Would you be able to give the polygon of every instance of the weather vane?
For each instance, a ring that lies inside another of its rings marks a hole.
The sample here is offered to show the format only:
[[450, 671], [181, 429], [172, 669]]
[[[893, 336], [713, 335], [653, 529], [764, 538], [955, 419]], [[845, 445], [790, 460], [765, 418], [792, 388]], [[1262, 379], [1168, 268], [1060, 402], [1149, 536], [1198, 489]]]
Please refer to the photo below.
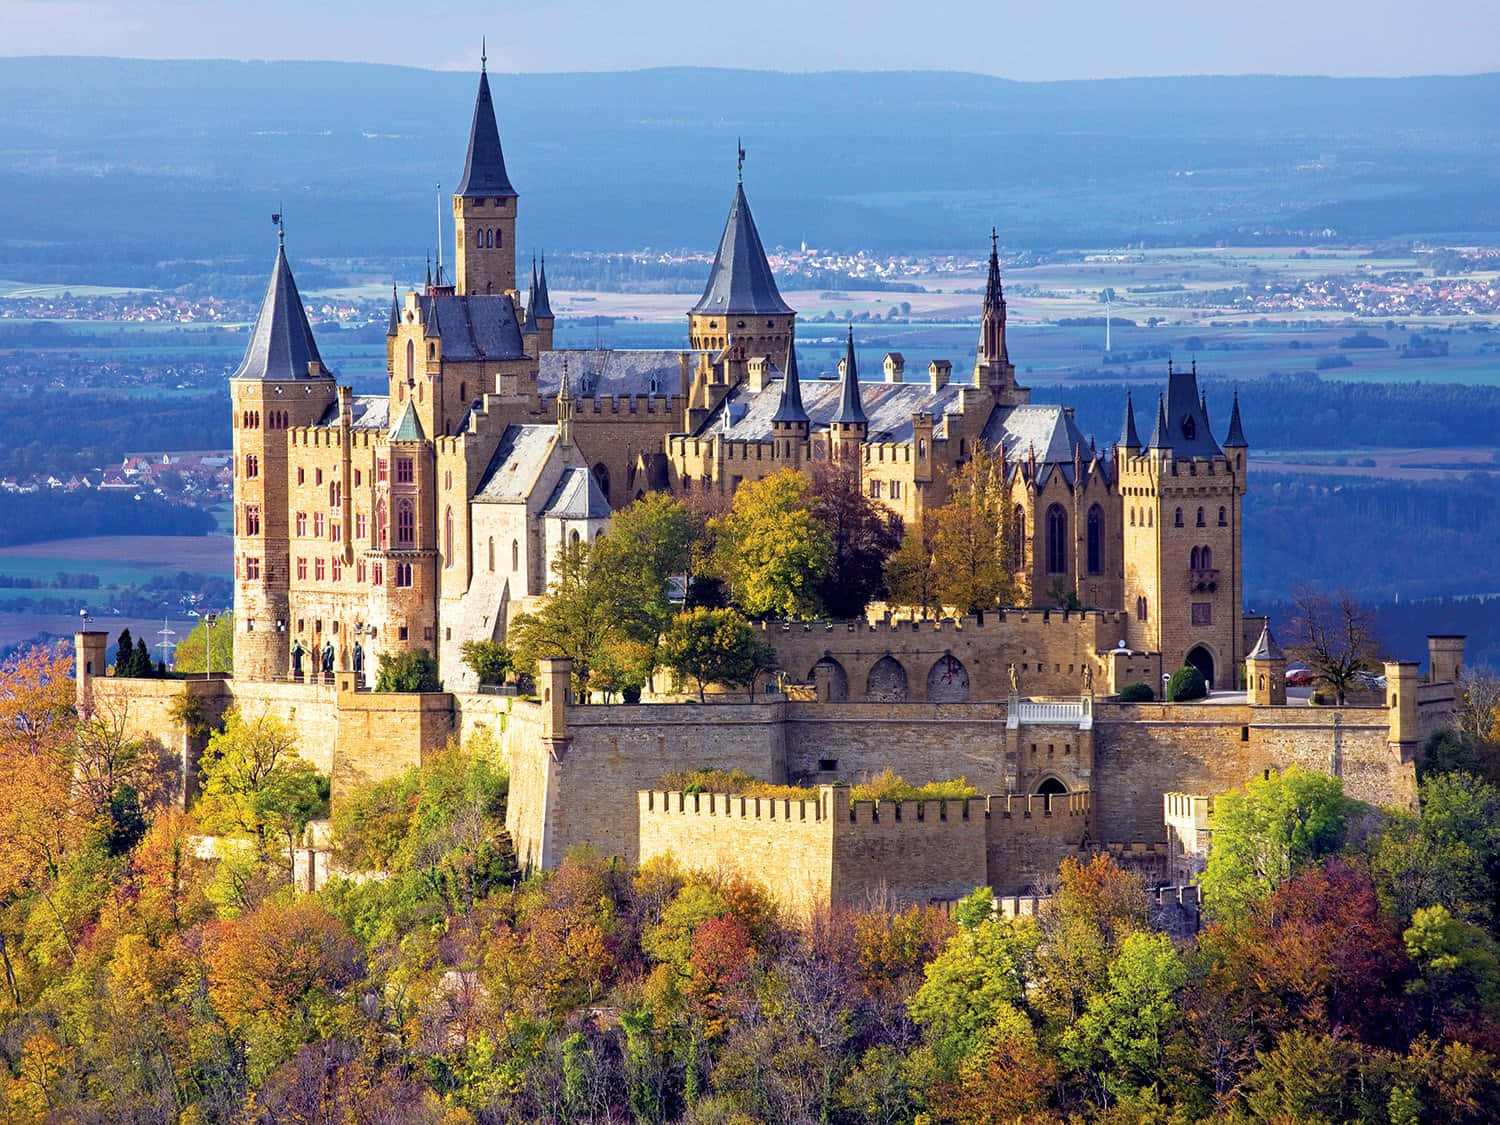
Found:
[[271, 220], [277, 228], [278, 234], [279, 244], [284, 246], [284, 207], [279, 202], [277, 211], [272, 213]]
[[743, 167], [746, 155], [746, 151], [743, 147], [742, 138], [737, 138], [737, 171], [739, 183], [743, 183]]

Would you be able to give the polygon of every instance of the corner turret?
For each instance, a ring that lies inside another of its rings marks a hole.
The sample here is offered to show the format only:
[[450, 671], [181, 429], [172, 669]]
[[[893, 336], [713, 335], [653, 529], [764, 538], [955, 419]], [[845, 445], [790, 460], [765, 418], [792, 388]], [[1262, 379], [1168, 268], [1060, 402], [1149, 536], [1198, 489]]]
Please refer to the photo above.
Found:
[[464, 171], [452, 201], [455, 227], [454, 285], [458, 296], [515, 294], [515, 260], [514, 243], [519, 196], [508, 177], [485, 64], [483, 60], [474, 109]]

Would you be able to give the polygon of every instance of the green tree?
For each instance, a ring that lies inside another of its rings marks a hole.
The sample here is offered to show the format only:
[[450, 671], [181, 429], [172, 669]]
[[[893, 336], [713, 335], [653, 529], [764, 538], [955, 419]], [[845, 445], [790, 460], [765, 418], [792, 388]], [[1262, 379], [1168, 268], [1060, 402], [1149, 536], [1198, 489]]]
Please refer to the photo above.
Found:
[[1211, 820], [1213, 835], [1207, 866], [1200, 879], [1207, 911], [1217, 919], [1240, 916], [1250, 904], [1289, 881], [1299, 868], [1341, 848], [1347, 823], [1357, 803], [1344, 796], [1341, 779], [1292, 767], [1282, 773], [1249, 782], [1242, 791], [1221, 795], [1216, 799]]
[[893, 604], [912, 611], [924, 619], [942, 608], [938, 591], [940, 583], [936, 560], [937, 520], [932, 512], [924, 511], [919, 519], [906, 527], [899, 546], [887, 563], [885, 577], [889, 599]]
[[1186, 702], [1205, 698], [1208, 693], [1207, 684], [1201, 671], [1194, 666], [1184, 665], [1171, 675], [1166, 688], [1166, 698], [1168, 702]]
[[461, 648], [463, 661], [475, 674], [481, 684], [502, 684], [512, 665], [511, 655], [503, 643], [489, 640], [469, 640], [463, 642]]
[[757, 673], [775, 665], [776, 651], [758, 637], [754, 628], [737, 612], [731, 609], [709, 609], [701, 607], [675, 616], [662, 642], [661, 655], [663, 663], [680, 677], [693, 679], [697, 686], [700, 702], [705, 699], [704, 686], [714, 682], [733, 687], [751, 687]]
[[1455, 917], [1494, 929], [1497, 893], [1500, 889], [1500, 791], [1471, 773], [1442, 773], [1424, 779], [1419, 788], [1419, 813], [1393, 812], [1370, 850], [1370, 865], [1384, 902], [1404, 925], [1421, 907], [1442, 905]]
[[935, 516], [934, 558], [941, 601], [963, 613], [980, 612], [1016, 601], [1015, 561], [1011, 556], [1011, 492], [1005, 477], [1004, 460], [992, 458], [983, 442], [975, 444], [974, 456], [950, 478], [950, 500]]
[[643, 669], [648, 675], [657, 663], [657, 647], [677, 608], [671, 597], [673, 577], [690, 583], [697, 525], [687, 505], [663, 493], [653, 493], [617, 512], [609, 529], [595, 545], [595, 565], [611, 615], [617, 626], [619, 640], [606, 644], [605, 673], [622, 691], [640, 687]]
[[1480, 927], [1456, 918], [1443, 905], [1419, 908], [1402, 936], [1407, 950], [1422, 972], [1422, 977], [1412, 988], [1435, 1015], [1448, 1008], [1471, 1009], [1493, 1015], [1500, 1012], [1500, 945]]
[[815, 463], [812, 475], [814, 499], [812, 515], [828, 530], [832, 552], [816, 593], [830, 615], [841, 619], [861, 616], [869, 602], [883, 592], [885, 563], [902, 541], [901, 519], [871, 499], [863, 485], [858, 461], [842, 459]]
[[379, 667], [375, 690], [379, 692], [433, 692], [441, 690], [436, 659], [424, 649], [407, 649], [394, 654], [382, 653], [379, 658]]
[[206, 619], [200, 619], [184, 639], [177, 644], [172, 660], [173, 670], [179, 673], [203, 673], [205, 669], [205, 655], [211, 656], [210, 671], [233, 674], [234, 620], [232, 613], [216, 615], [211, 630]]
[[134, 640], [128, 627], [122, 629], [117, 639], [116, 660], [114, 667], [114, 675], [122, 677], [135, 676], [135, 649]]
[[[562, 547], [553, 562], [548, 601], [537, 612], [518, 615], [511, 623], [508, 634], [517, 670], [534, 676], [540, 658], [562, 658], [571, 659], [575, 699], [587, 701], [596, 676], [596, 667], [607, 664], [606, 649], [624, 639], [606, 577], [597, 563], [595, 544], [580, 542]], [[632, 671], [636, 683], [644, 683], [650, 668], [635, 667]]]
[[924, 982], [908, 1002], [911, 1016], [924, 1030], [940, 1067], [951, 1073], [961, 1063], [1005, 1039], [1034, 1040], [1031, 1025], [1023, 1011], [1029, 967], [1040, 936], [1031, 922], [1005, 920], [991, 917], [960, 930], [924, 969]]
[[809, 478], [792, 470], [784, 470], [740, 487], [727, 514], [711, 522], [716, 535], [717, 564], [729, 585], [736, 603], [748, 616], [807, 616], [820, 610], [816, 589], [831, 559], [832, 545], [828, 530], [812, 515]]

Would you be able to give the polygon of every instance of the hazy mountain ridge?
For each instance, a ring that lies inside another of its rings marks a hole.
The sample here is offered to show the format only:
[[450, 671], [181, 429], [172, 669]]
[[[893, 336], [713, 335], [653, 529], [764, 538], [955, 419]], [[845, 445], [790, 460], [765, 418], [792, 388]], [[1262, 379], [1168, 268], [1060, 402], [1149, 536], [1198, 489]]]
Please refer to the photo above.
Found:
[[[1041, 247], [1288, 237], [1285, 233], [1333, 228], [1344, 239], [1482, 237], [1500, 231], [1500, 75], [1395, 79], [1177, 78], [1021, 83], [971, 74], [936, 72], [783, 72], [662, 68], [635, 72], [492, 76], [510, 173], [522, 194], [522, 243], [561, 250], [712, 245], [732, 188], [735, 138], [745, 139], [747, 185], [768, 243], [926, 250], [980, 245], [992, 221], [1008, 245]], [[25, 58], [0, 60], [0, 182], [0, 272], [31, 278], [131, 273], [160, 259], [263, 259], [270, 211], [283, 200], [299, 256], [414, 257], [435, 242], [435, 183], [449, 190], [460, 174], [476, 76], [365, 64]]]

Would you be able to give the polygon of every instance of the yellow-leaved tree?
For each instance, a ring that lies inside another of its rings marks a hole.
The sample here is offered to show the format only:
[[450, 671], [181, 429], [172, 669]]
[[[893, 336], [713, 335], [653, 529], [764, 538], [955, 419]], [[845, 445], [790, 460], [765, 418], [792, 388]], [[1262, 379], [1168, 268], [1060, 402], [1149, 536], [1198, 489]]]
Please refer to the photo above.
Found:
[[812, 615], [819, 611], [818, 583], [828, 566], [833, 546], [827, 530], [812, 514], [811, 482], [804, 474], [788, 469], [739, 487], [728, 513], [710, 521], [715, 537], [716, 561], [736, 603], [748, 617]]

